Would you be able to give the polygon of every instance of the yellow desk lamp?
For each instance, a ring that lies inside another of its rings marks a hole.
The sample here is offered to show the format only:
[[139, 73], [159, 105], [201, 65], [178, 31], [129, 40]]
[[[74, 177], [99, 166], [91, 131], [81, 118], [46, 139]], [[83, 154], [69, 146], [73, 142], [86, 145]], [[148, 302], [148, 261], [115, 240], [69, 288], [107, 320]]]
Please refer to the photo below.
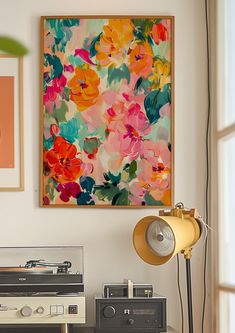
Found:
[[141, 219], [135, 227], [133, 234], [133, 241], [135, 249], [141, 259], [150, 264], [155, 265], [161, 265], [167, 262], [179, 252], [183, 253], [186, 263], [187, 290], [188, 306], [188, 315], [189, 333], [193, 333], [193, 320], [192, 301], [191, 278], [191, 271], [190, 262], [192, 247], [199, 239], [202, 232], [201, 223], [195, 209], [185, 210], [183, 204], [179, 203], [174, 209], [167, 211], [162, 210], [159, 212], [159, 216], [148, 216]]

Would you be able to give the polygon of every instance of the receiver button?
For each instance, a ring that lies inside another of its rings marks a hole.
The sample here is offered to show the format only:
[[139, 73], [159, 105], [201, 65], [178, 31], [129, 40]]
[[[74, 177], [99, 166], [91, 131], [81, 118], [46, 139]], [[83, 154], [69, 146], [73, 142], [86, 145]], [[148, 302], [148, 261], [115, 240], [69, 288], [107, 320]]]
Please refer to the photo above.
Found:
[[32, 314], [32, 308], [28, 306], [25, 306], [21, 308], [20, 312], [23, 317], [30, 317]]
[[115, 312], [116, 312], [114, 307], [112, 306], [106, 306], [103, 310], [103, 314], [105, 318], [111, 318], [115, 316]]
[[127, 322], [129, 325], [133, 325], [134, 323], [134, 319], [128, 319]]
[[41, 306], [40, 306], [36, 309], [36, 313], [41, 314], [45, 313], [44, 312], [44, 308]]
[[63, 315], [64, 313], [64, 306], [62, 305], [57, 305], [57, 307], [56, 311], [57, 315]]
[[55, 305], [51, 305], [50, 308], [50, 315], [52, 316], [56, 316], [57, 314], [57, 306]]
[[68, 313], [71, 314], [78, 314], [78, 305], [69, 305], [68, 308]]

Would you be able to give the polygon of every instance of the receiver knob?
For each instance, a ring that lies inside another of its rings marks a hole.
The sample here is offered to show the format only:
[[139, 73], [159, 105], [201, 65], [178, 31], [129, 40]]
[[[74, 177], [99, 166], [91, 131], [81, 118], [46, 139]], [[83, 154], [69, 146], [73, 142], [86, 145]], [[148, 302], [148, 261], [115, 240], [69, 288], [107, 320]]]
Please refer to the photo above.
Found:
[[41, 306], [40, 306], [36, 309], [36, 313], [41, 314], [45, 313], [44, 312], [44, 308]]
[[111, 318], [115, 316], [115, 312], [116, 312], [114, 307], [112, 306], [106, 306], [103, 310], [103, 314], [105, 318]]
[[131, 319], [131, 318], [127, 320], [127, 322], [129, 325], [133, 325], [134, 323], [134, 319]]
[[30, 317], [32, 314], [32, 308], [28, 306], [25, 306], [21, 308], [20, 312], [23, 317]]

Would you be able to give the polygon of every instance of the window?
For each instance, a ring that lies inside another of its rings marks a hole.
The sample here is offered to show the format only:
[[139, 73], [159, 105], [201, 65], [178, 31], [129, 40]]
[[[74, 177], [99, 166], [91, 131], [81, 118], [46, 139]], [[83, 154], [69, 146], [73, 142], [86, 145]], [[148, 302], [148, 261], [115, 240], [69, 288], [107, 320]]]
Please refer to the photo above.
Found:
[[[217, 84], [215, 97], [217, 101], [217, 113], [214, 137], [216, 144], [214, 148], [214, 162], [213, 166], [216, 170], [216, 172], [212, 170], [213, 177], [212, 186], [212, 194], [214, 188], [216, 194], [213, 199], [213, 203], [217, 202], [216, 206], [218, 215], [212, 217], [217, 218], [216, 243], [218, 257], [214, 254], [214, 261], [219, 261], [219, 265], [215, 265], [217, 272], [216, 290], [218, 303], [216, 318], [217, 322], [216, 329], [216, 333], [235, 333], [235, 228], [235, 0], [217, 0], [217, 12], [216, 45], [217, 63], [216, 68]], [[212, 212], [216, 209], [212, 206]]]

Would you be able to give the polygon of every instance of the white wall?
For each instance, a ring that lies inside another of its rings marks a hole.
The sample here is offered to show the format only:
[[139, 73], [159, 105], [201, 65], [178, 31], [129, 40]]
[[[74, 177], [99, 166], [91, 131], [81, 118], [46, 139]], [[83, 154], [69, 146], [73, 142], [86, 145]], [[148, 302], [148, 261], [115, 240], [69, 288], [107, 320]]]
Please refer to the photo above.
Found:
[[[74, 0], [0, 0], [0, 32], [19, 38], [30, 48], [30, 55], [24, 59], [24, 90], [25, 180], [25, 191], [21, 193], [0, 193], [0, 221], [1, 225], [0, 246], [85, 245], [85, 280], [88, 302], [88, 313], [87, 320], [89, 325], [94, 324], [94, 295], [101, 290], [102, 282], [118, 282], [127, 277], [137, 282], [154, 283], [157, 292], [168, 297], [168, 323], [180, 331], [180, 312], [176, 280], [176, 260], [160, 267], [149, 266], [138, 258], [132, 246], [132, 231], [138, 220], [146, 215], [156, 213], [154, 209], [120, 209], [116, 210], [106, 209], [41, 209], [38, 204], [39, 176], [39, 20], [41, 15], [97, 14], [174, 15], [175, 19], [175, 167], [175, 201], [183, 201], [187, 207], [197, 207], [200, 212], [204, 212], [205, 147], [206, 97], [206, 57], [203, 0], [118, 0], [93, 0], [88, 1]], [[202, 242], [194, 252], [192, 265], [193, 272], [194, 292], [195, 332], [200, 332], [202, 297], [202, 267], [203, 263]], [[185, 269], [181, 260], [182, 287], [184, 288], [185, 278]], [[186, 310], [186, 300], [184, 296], [185, 308]]]

